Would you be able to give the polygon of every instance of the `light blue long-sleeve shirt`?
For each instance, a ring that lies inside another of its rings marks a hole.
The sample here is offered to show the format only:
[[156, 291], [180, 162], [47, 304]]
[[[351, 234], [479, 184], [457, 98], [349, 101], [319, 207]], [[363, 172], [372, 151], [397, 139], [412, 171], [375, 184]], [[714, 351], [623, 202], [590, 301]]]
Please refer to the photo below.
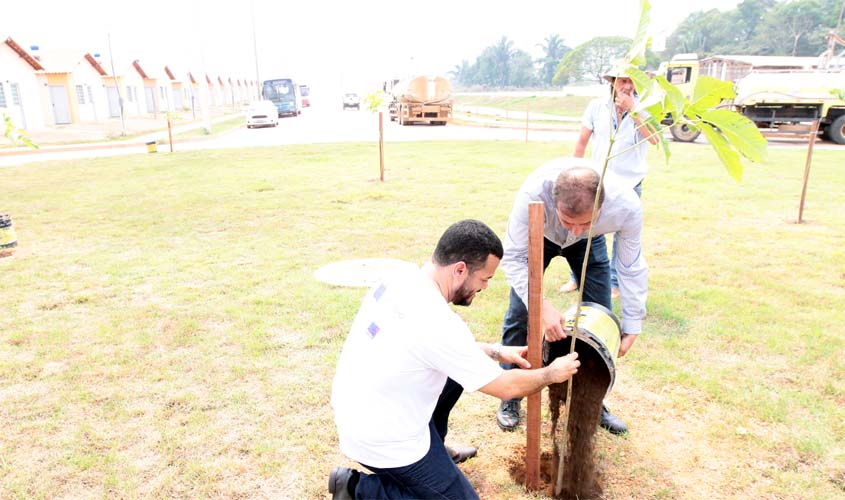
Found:
[[[622, 309], [622, 332], [630, 334], [640, 334], [646, 311], [648, 280], [647, 264], [642, 253], [642, 238], [643, 214], [640, 200], [632, 189], [611, 172], [607, 172], [604, 181], [605, 198], [593, 231], [594, 235], [616, 233], [618, 258], [617, 271]], [[577, 237], [564, 228], [557, 215], [553, 195], [555, 182], [562, 171], [573, 166], [589, 166], [596, 169], [595, 163], [590, 160], [575, 158], [559, 158], [544, 164], [529, 175], [517, 193], [504, 239], [504, 254], [501, 265], [508, 281], [527, 306], [528, 290], [528, 203], [541, 200], [544, 204], [544, 237], [562, 247], [567, 247], [587, 237], [586, 231]]]

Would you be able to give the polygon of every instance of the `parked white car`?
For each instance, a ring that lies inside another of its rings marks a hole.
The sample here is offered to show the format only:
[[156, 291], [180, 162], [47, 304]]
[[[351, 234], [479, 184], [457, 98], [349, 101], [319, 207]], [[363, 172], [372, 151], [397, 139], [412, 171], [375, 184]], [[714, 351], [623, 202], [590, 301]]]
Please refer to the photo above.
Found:
[[268, 100], [261, 100], [259, 101], [253, 101], [249, 106], [246, 115], [247, 128], [252, 128], [262, 126], [270, 126], [275, 127], [278, 123], [278, 111], [274, 103]]

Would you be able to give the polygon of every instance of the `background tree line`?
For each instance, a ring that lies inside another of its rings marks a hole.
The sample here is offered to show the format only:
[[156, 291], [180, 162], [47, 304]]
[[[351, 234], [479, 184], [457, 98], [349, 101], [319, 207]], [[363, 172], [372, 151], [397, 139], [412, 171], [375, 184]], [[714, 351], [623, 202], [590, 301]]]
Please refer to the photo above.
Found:
[[840, 27], [844, 0], [796, 0], [786, 1], [764, 0], [744, 0], [733, 10], [722, 12], [716, 9], [698, 11], [689, 15], [668, 38], [666, 44], [668, 57], [677, 53], [696, 53], [701, 57], [717, 54], [731, 54], [797, 56], [818, 56], [827, 48], [826, 36], [830, 31]]
[[[724, 11], [713, 9], [694, 12], [681, 22], [666, 40], [666, 50], [659, 54], [647, 51], [647, 69], [656, 69], [661, 60], [667, 60], [677, 53], [696, 53], [701, 57], [719, 54], [806, 56], [819, 56], [826, 48], [826, 35], [832, 30], [839, 28], [840, 35], [845, 0], [743, 0], [735, 9]], [[465, 88], [549, 88], [585, 80], [601, 81], [601, 75], [613, 64], [614, 60], [624, 55], [631, 43], [629, 38], [614, 36], [596, 37], [573, 48], [568, 47], [560, 35], [554, 34], [546, 37], [540, 45], [543, 56], [535, 60], [525, 51], [517, 48], [505, 35], [495, 44], [484, 49], [474, 62], [464, 61], [450, 72], [454, 84]]]

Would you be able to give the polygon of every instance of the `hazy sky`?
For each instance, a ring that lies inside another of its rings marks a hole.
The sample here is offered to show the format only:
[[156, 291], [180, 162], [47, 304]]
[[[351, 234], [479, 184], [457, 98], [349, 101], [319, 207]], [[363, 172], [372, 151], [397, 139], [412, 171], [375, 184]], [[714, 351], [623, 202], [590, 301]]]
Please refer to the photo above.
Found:
[[[506, 35], [517, 47], [537, 57], [541, 54], [538, 45], [550, 34], [559, 34], [571, 48], [593, 37], [611, 35], [634, 36], [639, 15], [638, 0], [546, 1], [529, 0], [509, 1], [430, 0], [422, 2], [367, 0], [302, 0], [296, 3], [288, 0], [144, 0], [136, 2], [97, 0], [51, 1], [35, 0], [27, 2], [25, 7], [8, 7], [0, 20], [0, 37], [10, 36], [25, 48], [36, 43], [45, 51], [53, 47], [77, 47], [83, 52], [100, 53], [103, 60], [108, 63], [107, 36], [110, 32], [115, 62], [127, 66], [137, 58], [148, 67], [168, 65], [179, 73], [190, 70], [200, 74], [203, 63], [210, 74], [256, 78], [256, 56], [253, 47], [253, 9], [260, 79], [292, 74], [312, 86], [361, 87], [367, 83], [417, 73], [444, 73], [465, 60], [473, 62], [483, 49]], [[701, 3], [675, 0], [653, 0], [650, 32], [656, 41], [666, 37], [689, 12], [703, 8]], [[737, 0], [708, 0], [706, 8], [732, 9]]]

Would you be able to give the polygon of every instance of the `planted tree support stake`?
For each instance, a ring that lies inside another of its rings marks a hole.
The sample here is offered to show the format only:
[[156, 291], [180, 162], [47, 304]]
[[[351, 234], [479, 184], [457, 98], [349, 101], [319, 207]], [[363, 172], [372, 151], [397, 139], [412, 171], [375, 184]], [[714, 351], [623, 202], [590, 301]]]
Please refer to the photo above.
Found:
[[805, 165], [802, 188], [800, 200], [798, 219], [799, 224], [803, 222], [803, 212], [810, 169], [812, 157], [813, 147], [816, 140], [819, 126], [819, 120], [815, 120], [808, 137], [808, 150]]
[[[533, 370], [542, 367], [542, 339], [543, 335], [542, 316], [542, 308], [543, 296], [542, 290], [543, 268], [544, 206], [543, 202], [530, 202], [528, 208], [529, 221], [528, 256], [528, 358]], [[526, 433], [527, 437], [526, 452], [526, 487], [535, 491], [540, 488], [540, 439], [541, 417], [541, 390], [527, 397], [527, 408]]]
[[167, 121], [168, 129], [168, 134], [170, 151], [172, 154], [173, 150], [172, 127], [170, 118], [168, 117]]
[[526, 113], [525, 134], [525, 142], [527, 145], [528, 141], [529, 122], [530, 106], [530, 101], [526, 106]]
[[383, 112], [379, 111], [379, 144], [380, 166], [380, 181], [383, 182], [384, 180], [384, 158], [383, 135]]

